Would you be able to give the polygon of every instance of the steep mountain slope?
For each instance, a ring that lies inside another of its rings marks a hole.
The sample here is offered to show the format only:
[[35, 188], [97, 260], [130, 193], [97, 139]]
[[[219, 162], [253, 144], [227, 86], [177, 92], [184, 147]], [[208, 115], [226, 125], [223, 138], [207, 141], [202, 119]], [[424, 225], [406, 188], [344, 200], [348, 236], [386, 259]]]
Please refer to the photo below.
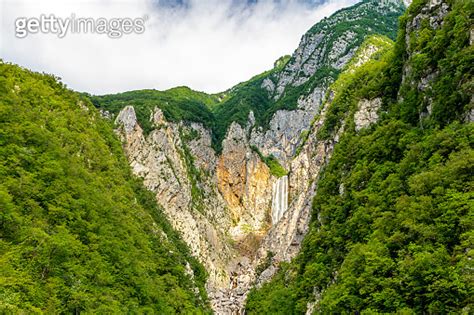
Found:
[[[205, 265], [209, 275], [207, 287], [213, 308], [219, 314], [235, 313], [241, 311], [247, 292], [255, 281], [263, 281], [274, 273], [279, 262], [289, 260], [296, 255], [308, 226], [311, 201], [314, 196], [319, 170], [331, 156], [333, 144], [329, 142], [324, 146], [312, 145], [308, 138], [310, 126], [316, 121], [323, 110], [322, 104], [328, 88], [353, 59], [357, 67], [376, 57], [390, 45], [388, 37], [375, 37], [363, 46], [364, 37], [379, 33], [393, 37], [404, 7], [401, 1], [384, 1], [366, 0], [353, 7], [340, 11], [316, 25], [302, 39], [300, 46], [291, 57], [284, 57], [275, 63], [275, 68], [218, 95], [205, 97], [200, 93], [188, 91], [186, 98], [203, 111], [199, 117], [186, 114], [180, 116], [173, 113], [175, 109], [179, 112], [183, 106], [169, 107], [173, 100], [160, 100], [154, 96], [133, 98], [134, 94], [155, 95], [169, 92], [139, 91], [110, 96], [92, 97], [94, 104], [102, 110], [112, 112], [133, 172], [144, 179], [145, 186], [153, 192], [173, 225], [182, 235], [194, 254]], [[266, 266], [263, 262], [270, 260], [274, 263]]]
[[[377, 61], [370, 62], [351, 73], [340, 77], [333, 86], [324, 122], [313, 127], [308, 141], [324, 142], [338, 137], [332, 158], [319, 176], [316, 195], [313, 201], [311, 224], [299, 255], [290, 264], [280, 264], [275, 278], [250, 293], [246, 307], [248, 314], [375, 313], [472, 313], [474, 291], [472, 254], [474, 222], [473, 165], [474, 160], [473, 97], [473, 31], [474, 3], [470, 1], [420, 1], [414, 2], [403, 19], [396, 47]], [[380, 119], [374, 126], [366, 122]]]
[[159, 313], [163, 314], [182, 313], [210, 313], [204, 286], [206, 275], [205, 270], [189, 253], [186, 245], [171, 227], [151, 194], [131, 174], [119, 142], [110, 125], [99, 113], [88, 100], [67, 89], [52, 76], [33, 73], [16, 66], [0, 62], [0, 313]]

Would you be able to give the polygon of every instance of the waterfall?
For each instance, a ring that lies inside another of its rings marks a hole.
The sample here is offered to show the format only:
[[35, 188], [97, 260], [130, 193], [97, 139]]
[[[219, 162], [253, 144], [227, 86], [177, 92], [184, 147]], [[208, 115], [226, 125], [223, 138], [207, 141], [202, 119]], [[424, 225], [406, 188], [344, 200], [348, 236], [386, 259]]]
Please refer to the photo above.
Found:
[[272, 211], [272, 224], [275, 225], [279, 221], [286, 211], [288, 207], [288, 176], [283, 176], [276, 181], [273, 185]]

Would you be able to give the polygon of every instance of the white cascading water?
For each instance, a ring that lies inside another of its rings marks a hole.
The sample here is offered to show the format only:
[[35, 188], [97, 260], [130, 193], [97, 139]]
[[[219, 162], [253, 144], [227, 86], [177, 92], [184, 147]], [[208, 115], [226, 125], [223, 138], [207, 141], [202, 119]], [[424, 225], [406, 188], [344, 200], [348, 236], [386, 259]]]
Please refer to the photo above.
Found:
[[272, 224], [275, 225], [281, 218], [288, 209], [288, 176], [283, 176], [276, 181], [273, 185], [272, 211]]

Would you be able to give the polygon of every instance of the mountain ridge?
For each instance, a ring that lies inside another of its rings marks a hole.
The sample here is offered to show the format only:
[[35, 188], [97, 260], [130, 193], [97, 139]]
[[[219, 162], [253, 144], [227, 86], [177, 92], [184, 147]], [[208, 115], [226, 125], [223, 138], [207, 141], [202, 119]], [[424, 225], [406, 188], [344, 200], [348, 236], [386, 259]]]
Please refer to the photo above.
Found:
[[[327, 25], [343, 19], [350, 21], [347, 25], [341, 26], [337, 34], [331, 30], [326, 36], [325, 26], [321, 26], [321, 35], [316, 34], [319, 41], [321, 36], [327, 43], [320, 44], [320, 50], [331, 51], [333, 44], [337, 39], [346, 46], [337, 49], [346, 50], [337, 52], [330, 58], [341, 59], [337, 54], [347, 54], [340, 65], [331, 65], [328, 55], [312, 57], [314, 60], [318, 60], [325, 68], [316, 80], [313, 76], [317, 68], [307, 70], [307, 75], [313, 77], [312, 82], [303, 86], [290, 86], [283, 99], [272, 99], [271, 95], [265, 95], [261, 89], [269, 91], [268, 86], [276, 77], [281, 76], [280, 81], [287, 80], [285, 75], [281, 74], [293, 60], [294, 55], [289, 61], [263, 73], [256, 75], [248, 81], [242, 82], [226, 91], [212, 95], [218, 96], [218, 102], [209, 107], [213, 110], [207, 110], [201, 106], [198, 111], [205, 111], [205, 115], [196, 114], [187, 119], [191, 122], [199, 122], [213, 130], [213, 142], [215, 150], [220, 151], [222, 141], [228, 128], [233, 121], [238, 121], [243, 127], [247, 124], [249, 113], [253, 111], [257, 124], [263, 127], [262, 132], [265, 132], [274, 113], [279, 110], [292, 110], [297, 109], [297, 96], [301, 96], [303, 90], [310, 91], [314, 89], [313, 85], [325, 80], [333, 81], [339, 70], [348, 60], [355, 50], [362, 42], [365, 35], [376, 34], [386, 35], [395, 39], [394, 31], [397, 27], [397, 18], [404, 10], [402, 1], [394, 0], [386, 1], [381, 4], [374, 0], [364, 0], [354, 6], [351, 10], [343, 9], [319, 22], [308, 31], [307, 35], [303, 36], [300, 48], [306, 40], [305, 36], [312, 39], [315, 35], [317, 25]], [[147, 133], [150, 129], [148, 121], [154, 106], [162, 106], [158, 103], [147, 108], [140, 106], [136, 108], [140, 123]], [[113, 111], [114, 115], [118, 114], [114, 104], [114, 95], [91, 97], [95, 105], [106, 110], [110, 107], [114, 107]], [[353, 36], [354, 25], [358, 26], [357, 32], [361, 33], [355, 38], [349, 37], [341, 41], [339, 36], [346, 33]], [[176, 120], [176, 117], [164, 109], [164, 114], [168, 120]], [[374, 16], [378, 17], [372, 20], [367, 20], [367, 16]], [[346, 16], [346, 12], [351, 12], [352, 17]], [[304, 68], [301, 64], [292, 68]], [[134, 105], [131, 98], [128, 105]], [[286, 71], [294, 76], [291, 69]], [[382, 14], [378, 14], [381, 9], [385, 10]], [[115, 94], [119, 100], [121, 94]], [[278, 88], [286, 88], [285, 84]], [[158, 94], [166, 92], [155, 91]], [[219, 94], [225, 96], [220, 98]]]

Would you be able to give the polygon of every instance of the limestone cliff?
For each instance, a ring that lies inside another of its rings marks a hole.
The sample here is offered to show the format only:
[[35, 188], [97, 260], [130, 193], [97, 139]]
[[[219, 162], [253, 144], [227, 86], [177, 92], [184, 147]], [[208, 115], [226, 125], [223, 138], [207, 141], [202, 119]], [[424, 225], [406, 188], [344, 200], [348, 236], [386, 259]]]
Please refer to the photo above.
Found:
[[395, 38], [398, 17], [404, 9], [403, 2], [396, 0], [389, 1], [364, 1], [350, 8], [341, 10], [312, 27], [302, 38], [299, 46], [289, 61], [282, 70], [271, 75], [263, 81], [262, 86], [273, 99], [285, 103], [291, 103], [297, 94], [296, 109], [291, 111], [282, 110], [275, 113], [270, 122], [268, 130], [257, 128], [253, 130], [252, 143], [259, 147], [264, 154], [277, 156], [283, 164], [287, 166], [300, 143], [300, 136], [302, 132], [307, 132], [314, 117], [318, 112], [328, 88], [351, 59], [366, 37], [372, 34], [381, 34]]

